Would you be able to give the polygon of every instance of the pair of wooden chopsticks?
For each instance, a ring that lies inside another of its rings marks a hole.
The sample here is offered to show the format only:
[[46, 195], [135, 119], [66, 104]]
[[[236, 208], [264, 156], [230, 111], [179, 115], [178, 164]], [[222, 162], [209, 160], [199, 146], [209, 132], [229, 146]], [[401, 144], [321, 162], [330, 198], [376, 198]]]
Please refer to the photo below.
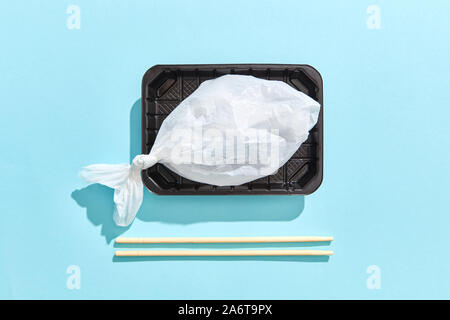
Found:
[[[333, 241], [333, 237], [309, 236], [290, 236], [286, 237], [186, 237], [164, 238], [117, 238], [115, 243], [122, 244], [181, 244], [218, 243], [276, 243], [281, 242], [285, 243], [302, 242], [328, 242]], [[326, 256], [333, 255], [333, 251], [323, 250], [126, 250], [128, 251], [120, 250], [115, 252], [116, 256], [140, 257], [147, 256], [151, 256], [155, 257], [162, 256]]]

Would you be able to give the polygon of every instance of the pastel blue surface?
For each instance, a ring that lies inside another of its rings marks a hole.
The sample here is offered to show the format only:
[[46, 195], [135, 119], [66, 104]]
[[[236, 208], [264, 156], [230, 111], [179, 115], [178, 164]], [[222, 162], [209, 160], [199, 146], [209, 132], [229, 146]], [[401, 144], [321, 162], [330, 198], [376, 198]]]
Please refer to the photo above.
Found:
[[[71, 299], [92, 298], [205, 299], [228, 298], [240, 299], [391, 298], [450, 298], [450, 213], [448, 201], [450, 176], [449, 127], [450, 22], [448, 1], [260, 1], [22, 1], [0, 3], [0, 40], [1, 155], [0, 298], [52, 298]], [[128, 162], [139, 147], [139, 101], [142, 74], [153, 65], [182, 63], [307, 63], [318, 69], [324, 80], [324, 180], [320, 189], [310, 196], [173, 197], [153, 195], [146, 191], [143, 205], [130, 229], [117, 228], [112, 224], [112, 190], [101, 186], [86, 186], [76, 174], [86, 164]], [[333, 235], [336, 240], [328, 247], [336, 252], [329, 260], [292, 258], [150, 259], [135, 261], [113, 259], [113, 238], [120, 234], [124, 236], [220, 236]], [[81, 8], [81, 29], [71, 29], [66, 27], [67, 7], [73, 3]], [[368, 29], [366, 9], [374, 3], [381, 9], [381, 29]], [[81, 287], [76, 291], [66, 287], [68, 265], [81, 267]], [[381, 288], [373, 291], [366, 286], [370, 264], [381, 269]]]

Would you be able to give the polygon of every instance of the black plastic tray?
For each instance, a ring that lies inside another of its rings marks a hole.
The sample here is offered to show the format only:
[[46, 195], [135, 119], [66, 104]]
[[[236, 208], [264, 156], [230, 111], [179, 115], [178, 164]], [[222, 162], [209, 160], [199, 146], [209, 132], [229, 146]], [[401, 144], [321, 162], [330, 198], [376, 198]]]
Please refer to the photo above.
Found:
[[284, 166], [280, 168], [276, 174], [256, 180], [240, 186], [222, 187], [209, 185], [191, 181], [180, 176], [160, 163], [142, 172], [142, 179], [147, 188], [154, 193], [168, 195], [215, 195], [234, 194], [238, 195], [247, 194], [309, 194], [315, 191], [320, 186], [323, 176], [323, 86], [322, 79], [318, 71], [309, 65], [251, 64], [219, 64], [217, 65], [156, 65], [149, 69], [143, 77], [142, 86], [142, 154], [148, 154], [152, 147], [159, 129], [163, 121], [178, 104], [195, 90], [203, 81], [211, 79], [227, 74], [234, 74], [251, 75], [259, 78], [284, 81], [296, 89], [307, 94], [321, 104], [320, 114], [317, 124], [310, 132], [309, 138], [305, 142]]

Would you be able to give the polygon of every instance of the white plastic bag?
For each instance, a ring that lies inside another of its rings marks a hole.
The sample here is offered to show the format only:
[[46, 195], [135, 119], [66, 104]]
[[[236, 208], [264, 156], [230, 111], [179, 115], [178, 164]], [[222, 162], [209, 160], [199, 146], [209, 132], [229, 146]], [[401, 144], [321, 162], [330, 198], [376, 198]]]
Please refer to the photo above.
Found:
[[114, 196], [115, 207], [114, 218], [117, 225], [126, 226], [132, 222], [143, 200], [143, 185], [140, 172], [158, 163], [162, 163], [177, 174], [194, 181], [220, 186], [240, 185], [274, 173], [289, 159], [307, 138], [310, 130], [317, 123], [320, 107], [319, 103], [281, 81], [262, 80], [251, 76], [235, 75], [226, 75], [216, 79], [203, 82], [196, 91], [179, 104], [163, 122], [150, 153], [136, 156], [131, 164], [109, 165], [105, 164], [91, 165], [83, 168], [80, 174], [82, 178], [91, 183], [99, 183], [115, 189]]

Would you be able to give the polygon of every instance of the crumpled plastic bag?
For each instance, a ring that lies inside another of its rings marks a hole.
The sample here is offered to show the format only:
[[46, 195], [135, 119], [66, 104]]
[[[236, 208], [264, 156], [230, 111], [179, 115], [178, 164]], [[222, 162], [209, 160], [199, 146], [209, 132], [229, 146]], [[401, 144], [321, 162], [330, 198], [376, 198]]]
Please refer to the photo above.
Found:
[[173, 110], [163, 122], [149, 154], [135, 156], [131, 165], [127, 164], [112, 165], [104, 164], [91, 165], [83, 168], [79, 175], [89, 183], [99, 183], [115, 189], [114, 196], [115, 207], [114, 218], [117, 225], [126, 226], [132, 222], [140, 207], [143, 199], [143, 184], [140, 172], [159, 162], [178, 174], [190, 180], [218, 186], [232, 186], [246, 183], [274, 173], [296, 152], [318, 120], [320, 104], [308, 96], [280, 81], [258, 79], [252, 76], [236, 75], [225, 75], [216, 79], [205, 81]]

